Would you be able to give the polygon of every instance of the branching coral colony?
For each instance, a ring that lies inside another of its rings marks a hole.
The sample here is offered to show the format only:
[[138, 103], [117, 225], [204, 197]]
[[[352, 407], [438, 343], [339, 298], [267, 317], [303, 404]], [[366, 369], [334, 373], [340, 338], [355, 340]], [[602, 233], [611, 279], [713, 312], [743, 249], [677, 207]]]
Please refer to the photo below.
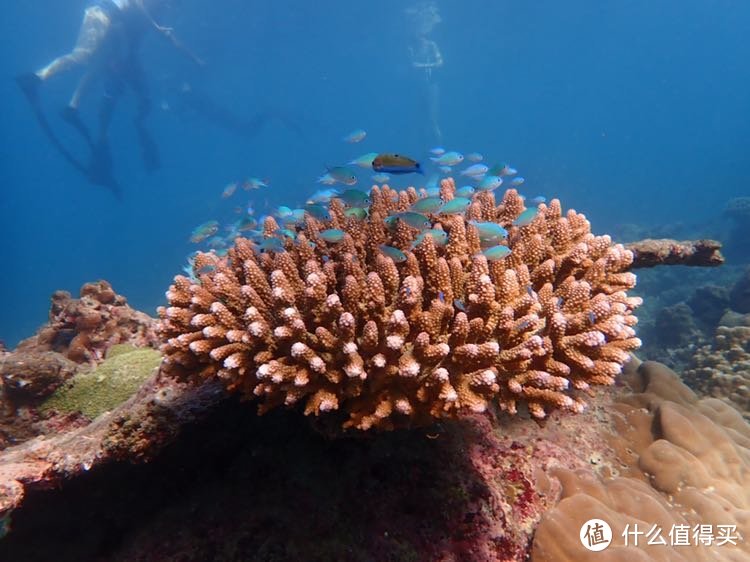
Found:
[[[331, 201], [326, 220], [306, 216], [294, 239], [283, 237], [284, 251], [262, 252], [248, 240], [239, 237], [225, 258], [207, 252], [195, 258], [196, 282], [178, 275], [166, 295], [170, 306], [160, 308], [165, 373], [182, 378], [220, 378], [229, 389], [259, 401], [261, 413], [281, 405], [304, 404], [305, 413], [319, 415], [338, 410], [349, 416], [343, 427], [386, 429], [424, 424], [465, 411], [483, 412], [493, 399], [504, 410], [514, 414], [523, 402], [534, 417], [542, 418], [554, 407], [577, 412], [586, 406], [580, 395], [591, 385], [610, 385], [639, 344], [633, 328], [637, 321], [632, 312], [642, 301], [625, 293], [635, 285], [635, 276], [627, 270], [634, 256], [607, 236], [593, 236], [585, 216], [570, 209], [564, 216], [558, 199], [518, 218], [525, 209], [523, 198], [511, 188], [497, 205], [493, 192], [478, 192], [465, 210], [452, 214], [427, 214], [424, 228], [414, 228], [410, 215], [388, 218], [408, 211], [421, 195], [413, 187], [403, 191], [374, 186], [371, 191], [369, 212], [365, 219], [348, 212], [338, 198]], [[481, 222], [495, 222], [507, 229], [507, 251], [483, 251]], [[441, 200], [454, 200], [455, 184], [451, 179], [441, 182]], [[264, 222], [265, 237], [277, 237], [279, 226], [272, 217]], [[326, 242], [328, 228], [344, 231], [338, 242]]]

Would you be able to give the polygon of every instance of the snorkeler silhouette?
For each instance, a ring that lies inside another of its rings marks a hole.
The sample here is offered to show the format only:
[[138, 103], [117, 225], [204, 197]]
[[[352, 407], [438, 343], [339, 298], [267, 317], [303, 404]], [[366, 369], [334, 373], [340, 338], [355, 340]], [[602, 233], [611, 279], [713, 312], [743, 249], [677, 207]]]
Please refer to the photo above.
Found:
[[442, 22], [438, 7], [434, 1], [424, 1], [404, 10], [413, 24], [416, 36], [416, 43], [409, 48], [412, 67], [424, 72], [425, 90], [427, 101], [426, 105], [429, 111], [429, 120], [434, 138], [438, 143], [442, 142], [442, 133], [439, 123], [439, 86], [433, 75], [433, 70], [441, 68], [444, 63], [442, 54], [436, 42], [430, 36], [435, 26]]
[[[57, 58], [37, 72], [18, 75], [17, 82], [30, 103], [37, 119], [53, 145], [69, 163], [86, 175], [92, 183], [109, 187], [119, 195], [119, 187], [112, 175], [112, 161], [108, 138], [108, 131], [116, 105], [126, 88], [131, 87], [137, 99], [137, 111], [134, 121], [146, 169], [152, 171], [159, 168], [160, 162], [157, 146], [145, 126], [145, 120], [152, 108], [144, 72], [141, 65], [138, 52], [143, 38], [150, 30], [167, 39], [171, 45], [199, 66], [205, 64], [179, 41], [171, 28], [159, 25], [154, 18], [169, 0], [97, 0], [86, 8], [76, 44], [71, 52]], [[85, 69], [69, 103], [62, 112], [62, 118], [80, 134], [91, 150], [91, 162], [86, 166], [64, 146], [55, 134], [42, 110], [39, 98], [39, 89], [42, 82], [77, 67]], [[82, 97], [96, 80], [104, 83], [104, 94], [100, 105], [97, 138], [93, 137], [78, 112]]]

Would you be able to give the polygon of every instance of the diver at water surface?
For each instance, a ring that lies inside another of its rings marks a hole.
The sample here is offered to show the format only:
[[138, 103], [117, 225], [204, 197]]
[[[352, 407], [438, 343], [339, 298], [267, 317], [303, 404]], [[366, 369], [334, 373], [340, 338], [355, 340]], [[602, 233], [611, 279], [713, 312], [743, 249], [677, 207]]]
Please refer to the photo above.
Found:
[[[114, 181], [111, 176], [111, 159], [108, 141], [108, 130], [116, 105], [126, 88], [131, 88], [137, 99], [137, 113], [134, 119], [146, 168], [151, 171], [159, 168], [159, 157], [156, 145], [145, 127], [145, 120], [152, 108], [144, 72], [139, 57], [139, 50], [142, 40], [147, 33], [153, 32], [165, 38], [178, 50], [200, 67], [204, 62], [190, 52], [177, 38], [171, 28], [160, 25], [155, 18], [169, 2], [165, 0], [97, 0], [86, 8], [75, 46], [71, 52], [55, 59], [37, 72], [23, 74], [17, 77], [19, 85], [30, 102], [40, 123], [52, 142], [69, 162], [85, 173], [93, 183], [114, 186]], [[38, 92], [42, 82], [81, 66], [84, 72], [68, 104], [63, 111], [63, 118], [77, 130], [92, 149], [92, 164], [87, 167], [82, 165], [65, 149], [54, 134], [41, 110]], [[99, 110], [98, 137], [93, 138], [78, 112], [82, 97], [95, 81], [103, 83], [104, 93]]]

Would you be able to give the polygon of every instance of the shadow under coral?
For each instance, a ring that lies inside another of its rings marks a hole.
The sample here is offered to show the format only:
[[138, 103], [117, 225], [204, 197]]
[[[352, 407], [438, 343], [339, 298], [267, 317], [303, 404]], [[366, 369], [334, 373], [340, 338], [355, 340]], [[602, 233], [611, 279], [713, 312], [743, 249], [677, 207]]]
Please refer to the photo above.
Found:
[[423, 432], [392, 432], [366, 438], [329, 441], [314, 431], [302, 416], [284, 411], [257, 418], [253, 408], [231, 401], [204, 420], [185, 428], [178, 439], [151, 463], [141, 466], [119, 463], [101, 466], [51, 492], [31, 492], [23, 506], [12, 514], [12, 531], [0, 544], [0, 559], [7, 560], [392, 560], [430, 559], [430, 552], [454, 552], [457, 556], [475, 533], [487, 534], [481, 512], [490, 494], [462, 444], [466, 432], [476, 431], [470, 424], [455, 424], [433, 440]]

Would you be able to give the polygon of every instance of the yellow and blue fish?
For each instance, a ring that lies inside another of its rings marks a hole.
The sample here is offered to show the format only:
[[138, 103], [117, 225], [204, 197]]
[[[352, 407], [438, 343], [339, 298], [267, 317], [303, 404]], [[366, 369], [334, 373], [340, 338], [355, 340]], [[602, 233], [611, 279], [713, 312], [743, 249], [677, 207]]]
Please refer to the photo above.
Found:
[[381, 173], [398, 174], [417, 173], [424, 174], [420, 163], [412, 158], [392, 153], [382, 153], [375, 157], [372, 163], [372, 169], [377, 172]]

